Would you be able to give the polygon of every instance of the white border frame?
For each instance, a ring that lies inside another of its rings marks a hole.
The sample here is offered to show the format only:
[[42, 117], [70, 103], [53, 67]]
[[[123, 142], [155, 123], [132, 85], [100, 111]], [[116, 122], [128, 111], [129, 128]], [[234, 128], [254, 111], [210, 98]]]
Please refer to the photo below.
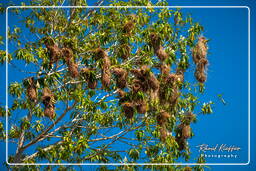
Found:
[[[246, 163], [9, 163], [8, 160], [8, 105], [8, 62], [6, 62], [6, 163], [9, 165], [64, 165], [141, 165], [195, 165], [249, 165], [250, 163], [250, 133], [251, 135], [250, 128], [250, 8], [247, 6], [149, 6], [152, 8], [246, 8], [248, 11], [248, 162]], [[6, 61], [8, 61], [8, 10], [12, 8], [67, 8], [150, 8], [147, 6], [8, 6], [6, 10]]]

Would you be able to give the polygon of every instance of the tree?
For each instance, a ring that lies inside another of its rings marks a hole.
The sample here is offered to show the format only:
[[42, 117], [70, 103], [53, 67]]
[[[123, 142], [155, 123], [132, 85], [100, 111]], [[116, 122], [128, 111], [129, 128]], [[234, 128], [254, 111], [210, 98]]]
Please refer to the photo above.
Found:
[[[201, 35], [204, 28], [198, 23], [194, 22], [190, 16], [185, 16], [179, 9], [159, 8], [153, 8], [152, 5], [161, 6], [166, 6], [167, 2], [159, 2], [154, 4], [147, 0], [134, 0], [129, 2], [117, 1], [111, 1], [107, 2], [99, 1], [97, 5], [106, 4], [112, 6], [147, 6], [147, 8], [129, 8], [123, 7], [101, 8], [59, 8], [9, 9], [11, 14], [17, 16], [19, 21], [22, 21], [22, 26], [9, 26], [9, 42], [16, 48], [9, 49], [8, 62], [5, 51], [1, 51], [1, 63], [7, 62], [11, 69], [17, 69], [21, 72], [22, 80], [18, 80], [9, 84], [9, 92], [10, 98], [8, 114], [9, 127], [8, 136], [9, 143], [15, 144], [16, 152], [10, 155], [8, 161], [12, 163], [38, 163], [42, 162], [59, 163], [138, 163], [174, 163], [180, 160], [188, 161], [190, 157], [189, 140], [194, 134], [191, 128], [191, 124], [196, 122], [196, 113], [212, 113], [211, 102], [207, 103], [200, 101], [199, 95], [204, 93], [204, 84], [206, 80], [207, 54], [207, 39]], [[73, 1], [69, 2], [54, 0], [55, 5], [66, 5], [86, 6], [85, 1]], [[149, 168], [153, 167], [157, 169], [164, 168], [180, 170], [191, 170], [191, 167], [171, 166], [144, 166]], [[40, 1], [31, 1], [29, 5], [52, 5], [52, 1], [42, 0]], [[1, 123], [0, 128], [3, 141], [6, 136], [3, 128], [5, 124]], [[188, 69], [193, 69], [196, 80], [189, 77]], [[6, 111], [2, 106], [0, 115], [5, 117]], [[125, 165], [119, 168], [125, 169], [137, 167]], [[204, 159], [200, 156], [197, 162], [203, 163]], [[34, 168], [37, 166], [25, 166], [21, 168]], [[202, 166], [194, 166], [198, 170], [202, 170]]]

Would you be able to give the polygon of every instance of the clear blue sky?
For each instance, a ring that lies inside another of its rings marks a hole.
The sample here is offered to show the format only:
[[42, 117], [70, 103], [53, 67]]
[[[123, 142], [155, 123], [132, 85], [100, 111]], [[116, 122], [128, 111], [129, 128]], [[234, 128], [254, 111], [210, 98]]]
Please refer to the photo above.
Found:
[[[231, 160], [219, 159], [208, 159], [208, 162], [247, 162], [248, 133], [247, 129], [248, 123], [248, 97], [247, 90], [248, 62], [248, 8], [239, 9], [183, 9], [183, 13], [191, 13], [194, 20], [199, 22], [205, 27], [204, 35], [212, 40], [209, 43], [209, 58], [210, 64], [208, 72], [208, 80], [206, 86], [206, 95], [202, 98], [206, 100], [217, 100], [216, 94], [222, 93], [224, 98], [229, 104], [225, 106], [220, 103], [216, 103], [214, 110], [214, 114], [206, 116], [200, 116], [198, 122], [192, 126], [197, 135], [190, 141], [192, 152], [196, 150], [195, 146], [204, 143], [212, 145], [219, 144], [226, 144], [238, 146], [242, 148], [238, 159]], [[253, 87], [255, 87], [255, 36], [256, 2], [252, 0], [218, 0], [205, 2], [202, 0], [170, 0], [168, 5], [193, 6], [214, 5], [218, 6], [223, 5], [236, 6], [245, 5], [250, 7], [251, 15], [251, 124], [251, 162], [249, 166], [211, 166], [211, 170], [217, 171], [228, 170], [238, 171], [245, 170], [256, 170], [255, 161], [256, 150], [254, 145], [255, 143], [255, 105], [255, 91]], [[5, 71], [3, 66], [0, 66], [0, 69], [4, 72], [0, 72], [0, 102], [4, 104], [5, 92]], [[0, 28], [0, 34], [5, 35], [5, 20], [4, 16], [0, 16], [0, 20], [2, 24]], [[0, 143], [0, 153], [5, 154], [5, 147], [3, 143]], [[3, 155], [1, 155], [0, 162], [5, 160]]]

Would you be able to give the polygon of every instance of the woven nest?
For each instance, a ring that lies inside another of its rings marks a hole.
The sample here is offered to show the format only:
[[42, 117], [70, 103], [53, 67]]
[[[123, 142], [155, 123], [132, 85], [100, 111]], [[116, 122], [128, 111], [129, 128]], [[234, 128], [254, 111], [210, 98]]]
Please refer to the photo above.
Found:
[[128, 74], [127, 71], [121, 68], [115, 68], [114, 67], [113, 72], [116, 76], [117, 87], [120, 88], [124, 88], [126, 87]]
[[111, 79], [111, 74], [109, 70], [103, 70], [102, 73], [102, 79], [101, 77], [102, 85], [103, 87], [101, 88], [109, 88], [110, 87]]
[[32, 76], [31, 79], [30, 77], [28, 81], [29, 83], [27, 90], [27, 95], [30, 101], [31, 101], [35, 102], [37, 99], [37, 90], [35, 84], [34, 78]]
[[71, 75], [71, 77], [75, 78], [79, 76], [78, 66], [79, 65], [72, 62], [71, 61], [68, 65], [68, 69]]
[[157, 49], [153, 50], [155, 51], [155, 53], [159, 59], [159, 60], [163, 61], [167, 59], [168, 58], [168, 54], [165, 52], [164, 48], [160, 45]]
[[204, 71], [200, 70], [198, 69], [200, 68], [197, 68], [194, 75], [195, 75], [195, 76], [198, 81], [198, 82], [203, 83], [206, 81], [207, 77]]
[[179, 89], [178, 88], [174, 88], [173, 90], [172, 88], [172, 92], [171, 95], [168, 100], [171, 105], [173, 106], [177, 104], [178, 99], [180, 95]]
[[72, 62], [74, 54], [73, 56], [73, 52], [72, 49], [68, 48], [62, 48], [62, 54], [64, 57], [66, 64], [68, 64], [68, 65]]
[[55, 114], [55, 106], [53, 105], [48, 105], [50, 106], [46, 106], [44, 110], [44, 116], [49, 117], [47, 118], [53, 119]]
[[158, 80], [153, 73], [150, 73], [148, 79], [148, 83], [150, 88], [155, 91], [159, 89], [159, 81]]
[[88, 80], [88, 88], [93, 89], [95, 89], [97, 86], [97, 81], [95, 79], [94, 81]]
[[133, 104], [129, 102], [126, 102], [122, 104], [123, 110], [125, 115], [127, 119], [129, 119], [133, 118], [134, 114], [134, 108]]
[[134, 80], [132, 84], [132, 90], [135, 94], [136, 93], [139, 91], [143, 91], [142, 84], [143, 83], [139, 80]]
[[168, 119], [169, 117], [170, 119], [170, 114], [169, 113], [165, 111], [161, 111], [158, 115], [157, 118], [157, 122], [160, 126], [164, 126], [166, 123]]
[[167, 138], [168, 133], [167, 132], [166, 128], [165, 127], [161, 127], [159, 131], [160, 133], [160, 140], [163, 142], [165, 142]]
[[155, 33], [150, 33], [149, 38], [150, 38], [150, 42], [151, 46], [155, 49], [158, 49], [160, 45], [160, 40], [159, 36]]
[[136, 108], [137, 112], [143, 114], [147, 112], [147, 105], [145, 101], [140, 101], [136, 102]]
[[126, 94], [126, 92], [122, 91], [124, 90], [118, 89], [117, 92], [119, 98], [124, 98]]
[[52, 45], [46, 44], [46, 47], [49, 52], [50, 58], [50, 64], [56, 63], [59, 59], [61, 55], [62, 54], [60, 48], [56, 45], [58, 44], [54, 44]]
[[99, 59], [103, 58], [107, 56], [106, 52], [101, 48], [98, 48], [94, 50], [95, 54], [97, 59]]
[[182, 127], [182, 137], [185, 139], [187, 139], [191, 137], [191, 129], [190, 125], [183, 124]]
[[193, 61], [197, 64], [198, 63], [200, 59], [205, 58], [206, 58], [208, 49], [207, 45], [207, 41], [205, 37], [199, 37], [197, 44], [193, 49], [192, 52]]
[[53, 104], [54, 100], [53, 94], [52, 94], [51, 90], [47, 87], [46, 86], [43, 90], [42, 101], [45, 106], [49, 106], [49, 105]]
[[104, 56], [106, 57], [103, 57], [103, 70], [108, 70], [110, 68], [111, 64], [110, 60], [108, 56]]

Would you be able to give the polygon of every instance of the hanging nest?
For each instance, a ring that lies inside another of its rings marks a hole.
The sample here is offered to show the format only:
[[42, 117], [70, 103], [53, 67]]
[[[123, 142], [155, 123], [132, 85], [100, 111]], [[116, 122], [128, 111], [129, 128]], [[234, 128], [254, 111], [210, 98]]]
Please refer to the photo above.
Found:
[[109, 69], [111, 65], [111, 64], [110, 60], [108, 56], [104, 56], [106, 57], [103, 57], [103, 70], [109, 70]]
[[43, 94], [42, 99], [44, 106], [45, 104], [44, 114], [45, 116], [50, 118], [52, 119], [54, 117], [55, 113], [54, 96], [51, 91], [48, 87], [45, 87], [43, 90]]
[[122, 107], [125, 115], [127, 119], [129, 119], [133, 118], [134, 114], [134, 108], [133, 104], [129, 102], [126, 102], [122, 104]]
[[45, 106], [48, 106], [54, 103], [54, 96], [51, 91], [48, 87], [45, 87], [43, 90], [42, 101]]
[[164, 126], [168, 119], [169, 118], [171, 117], [169, 113], [163, 110], [163, 111], [160, 112], [157, 117], [157, 122], [160, 126]]
[[192, 51], [192, 55], [194, 63], [196, 64], [198, 63], [200, 59], [205, 58], [206, 58], [208, 49], [207, 45], [207, 41], [205, 37], [199, 37], [197, 44], [193, 49]]
[[49, 117], [47, 118], [53, 119], [55, 114], [55, 106], [53, 105], [49, 105], [45, 107], [44, 112], [44, 116]]
[[129, 58], [131, 51], [131, 47], [127, 44], [122, 44], [119, 50], [119, 54], [122, 59], [124, 59], [124, 60]]
[[143, 91], [142, 82], [139, 80], [134, 80], [132, 84], [132, 90], [135, 94], [136, 93], [139, 91]]
[[147, 111], [147, 106], [146, 102], [141, 100], [141, 101], [136, 102], [136, 109], [138, 113], [145, 114]]
[[159, 36], [155, 33], [153, 32], [152, 34], [151, 32], [149, 36], [150, 40], [150, 45], [155, 49], [153, 50], [159, 49], [160, 45], [160, 40]]
[[68, 68], [70, 75], [71, 73], [71, 77], [75, 78], [79, 76], [78, 65], [78, 64], [71, 62], [68, 64]]
[[121, 98], [125, 97], [126, 93], [126, 92], [120, 89], [118, 89], [117, 92], [119, 98]]
[[153, 73], [150, 73], [148, 79], [148, 84], [150, 88], [154, 91], [158, 90], [159, 88], [159, 81], [158, 80]]
[[60, 49], [57, 44], [54, 44], [50, 45], [49, 43], [45, 43], [46, 47], [49, 52], [50, 58], [50, 65], [51, 65], [58, 62], [59, 59], [62, 54], [61, 50]]
[[73, 55], [74, 57], [72, 49], [68, 48], [62, 48], [62, 50], [61, 50], [65, 60], [65, 61], [68, 66], [71, 62], [72, 64], [72, 60], [74, 59]]
[[109, 70], [103, 70], [102, 75], [102, 79], [101, 77], [102, 83], [102, 87], [103, 89], [108, 88], [110, 87], [111, 79], [111, 74]]
[[191, 112], [188, 112], [184, 114], [184, 123], [189, 124], [192, 122], [194, 122], [196, 119], [196, 115]]
[[88, 80], [88, 88], [93, 89], [95, 89], [97, 86], [97, 80], [91, 81], [92, 80]]
[[35, 102], [37, 101], [37, 90], [35, 84], [34, 77], [30, 77], [28, 80], [29, 84], [27, 90], [27, 95], [30, 101]]
[[123, 27], [123, 32], [126, 33], [130, 33], [134, 27], [134, 22], [133, 21], [129, 21], [125, 23]]
[[94, 50], [95, 54], [97, 59], [101, 59], [107, 56], [106, 52], [101, 48], [98, 48]]
[[116, 76], [117, 87], [120, 88], [125, 88], [127, 83], [127, 78], [128, 74], [126, 70], [121, 68], [115, 68], [114, 67], [113, 72]]
[[176, 105], [179, 97], [180, 95], [179, 89], [178, 88], [174, 88], [173, 90], [172, 88], [172, 92], [170, 97], [169, 98], [169, 102], [171, 105], [172, 106]]
[[185, 139], [187, 139], [191, 137], [191, 129], [190, 125], [183, 124], [182, 127], [182, 137]]
[[160, 45], [156, 50], [155, 48], [155, 53], [157, 57], [158, 57], [160, 61], [163, 61], [167, 59], [168, 57], [168, 55], [162, 46]]
[[163, 142], [165, 142], [167, 138], [168, 133], [167, 132], [166, 128], [165, 127], [161, 127], [159, 131], [160, 133], [160, 140]]
[[195, 74], [194, 74], [198, 82], [203, 83], [206, 81], [207, 77], [204, 71], [203, 71], [198, 68], [196, 68]]

